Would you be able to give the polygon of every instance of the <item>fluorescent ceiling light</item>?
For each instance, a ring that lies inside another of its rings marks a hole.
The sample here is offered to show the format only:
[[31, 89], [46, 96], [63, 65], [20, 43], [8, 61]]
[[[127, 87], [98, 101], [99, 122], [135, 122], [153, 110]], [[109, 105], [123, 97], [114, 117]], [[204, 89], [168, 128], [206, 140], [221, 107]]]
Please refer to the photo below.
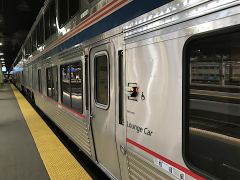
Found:
[[4, 45], [2, 44], [4, 43], [0, 42], [0, 46]]
[[4, 53], [0, 53], [0, 55], [4, 55]]

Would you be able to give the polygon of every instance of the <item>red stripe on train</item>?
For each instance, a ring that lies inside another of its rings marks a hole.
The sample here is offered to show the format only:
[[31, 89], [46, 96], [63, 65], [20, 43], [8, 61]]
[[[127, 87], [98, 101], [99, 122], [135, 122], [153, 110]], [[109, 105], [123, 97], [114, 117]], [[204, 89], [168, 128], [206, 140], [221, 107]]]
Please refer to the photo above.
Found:
[[160, 155], [153, 151], [145, 147], [140, 144], [139, 144], [128, 138], [127, 137], [127, 142], [132, 145], [136, 147], [137, 147], [145, 152], [146, 152], [151, 155], [163, 161], [180, 170], [194, 178], [198, 180], [206, 180], [206, 179], [198, 175], [186, 168], [168, 159], [161, 155]]

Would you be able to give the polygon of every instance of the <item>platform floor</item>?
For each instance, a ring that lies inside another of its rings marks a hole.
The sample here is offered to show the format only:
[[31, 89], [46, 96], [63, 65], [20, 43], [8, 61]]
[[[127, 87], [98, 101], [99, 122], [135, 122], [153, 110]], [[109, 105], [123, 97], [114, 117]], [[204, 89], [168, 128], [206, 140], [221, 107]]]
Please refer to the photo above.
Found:
[[5, 84], [0, 87], [0, 180], [26, 180], [67, 179], [92, 179], [88, 174], [56, 136], [17, 89], [13, 85]]

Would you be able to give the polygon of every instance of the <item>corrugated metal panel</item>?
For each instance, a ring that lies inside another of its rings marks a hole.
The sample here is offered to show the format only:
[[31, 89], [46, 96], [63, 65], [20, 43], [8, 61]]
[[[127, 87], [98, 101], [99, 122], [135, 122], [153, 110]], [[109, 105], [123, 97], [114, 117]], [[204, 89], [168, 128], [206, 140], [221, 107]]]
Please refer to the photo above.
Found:
[[90, 142], [88, 134], [87, 123], [85, 119], [81, 119], [74, 115], [63, 108], [58, 107], [58, 104], [50, 101], [46, 101], [42, 98], [38, 96], [36, 96], [36, 103], [40, 108], [57, 126], [63, 130], [72, 141], [87, 153], [91, 156], [91, 151]]
[[128, 165], [129, 177], [131, 179], [146, 180], [144, 179], [161, 180], [167, 180], [172, 179], [172, 178], [163, 173], [142, 157], [135, 152], [130, 149], [128, 149], [127, 154]]

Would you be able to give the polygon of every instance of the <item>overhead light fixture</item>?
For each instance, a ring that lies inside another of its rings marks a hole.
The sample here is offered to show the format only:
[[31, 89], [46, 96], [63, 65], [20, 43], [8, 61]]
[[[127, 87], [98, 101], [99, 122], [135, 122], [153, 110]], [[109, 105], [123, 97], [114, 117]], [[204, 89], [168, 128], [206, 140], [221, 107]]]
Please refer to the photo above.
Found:
[[4, 53], [0, 53], [0, 55], [4, 55]]
[[4, 58], [0, 58], [1, 62], [2, 61], [6, 60]]
[[0, 42], [0, 46], [4, 45], [2, 44], [4, 43]]

